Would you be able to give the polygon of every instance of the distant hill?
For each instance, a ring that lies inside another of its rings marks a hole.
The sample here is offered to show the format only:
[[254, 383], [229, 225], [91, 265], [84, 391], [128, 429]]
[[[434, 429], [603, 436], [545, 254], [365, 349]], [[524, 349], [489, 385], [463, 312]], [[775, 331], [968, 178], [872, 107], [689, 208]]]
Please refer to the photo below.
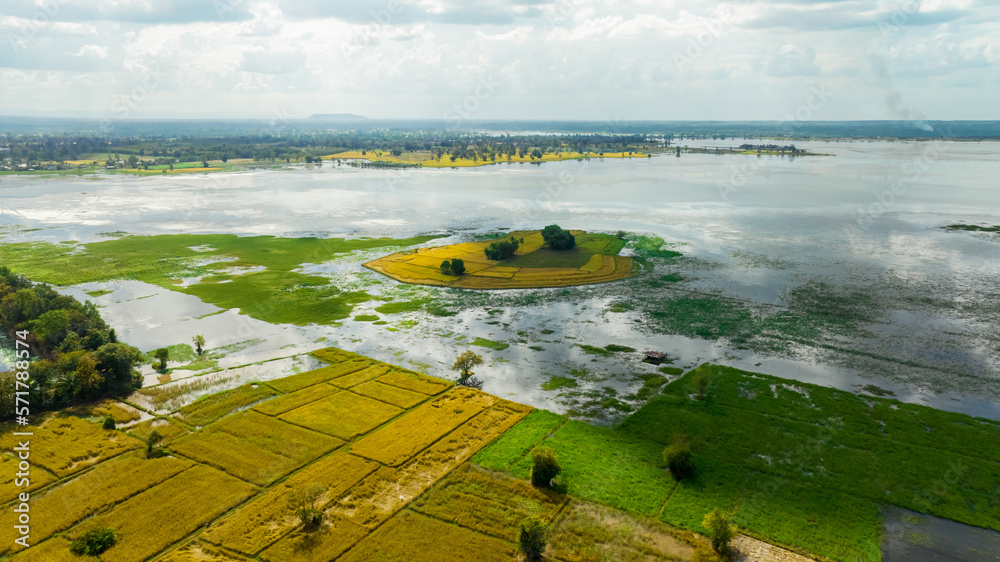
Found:
[[307, 119], [310, 121], [335, 122], [349, 122], [368, 121], [368, 118], [363, 116], [351, 114], [314, 114]]

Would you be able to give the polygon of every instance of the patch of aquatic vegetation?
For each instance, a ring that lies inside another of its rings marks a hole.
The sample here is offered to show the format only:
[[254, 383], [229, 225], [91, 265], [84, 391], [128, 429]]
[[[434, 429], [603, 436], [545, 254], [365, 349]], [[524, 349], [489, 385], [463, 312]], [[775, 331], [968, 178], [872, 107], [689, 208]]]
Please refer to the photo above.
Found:
[[782, 270], [794, 268], [793, 262], [780, 258], [758, 253], [745, 251], [735, 251], [730, 253], [730, 257], [734, 259], [740, 267], [751, 268], [764, 268], [776, 270]]
[[983, 232], [1000, 233], [1000, 225], [996, 226], [986, 226], [962, 224], [955, 224], [941, 227], [946, 230], [954, 230], [974, 232]]
[[[139, 280], [177, 291], [186, 292], [223, 308], [239, 308], [242, 313], [267, 322], [296, 324], [327, 323], [349, 317], [355, 305], [371, 298], [361, 290], [344, 290], [326, 277], [296, 272], [304, 264], [320, 264], [357, 251], [404, 247], [426, 243], [436, 237], [426, 236], [403, 239], [279, 238], [268, 236], [242, 237], [227, 234], [132, 236], [72, 246], [43, 243], [3, 244], [0, 248], [4, 263], [18, 273], [41, 282], [64, 285], [125, 279]], [[180, 287], [179, 279], [193, 276], [208, 276], [209, 280]], [[224, 275], [234, 269], [251, 272], [238, 275]]]

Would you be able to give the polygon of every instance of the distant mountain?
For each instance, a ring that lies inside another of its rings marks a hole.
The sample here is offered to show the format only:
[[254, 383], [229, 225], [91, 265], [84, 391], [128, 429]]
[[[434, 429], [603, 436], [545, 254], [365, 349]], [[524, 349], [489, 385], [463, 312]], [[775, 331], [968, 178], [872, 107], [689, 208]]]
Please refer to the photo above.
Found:
[[314, 114], [307, 119], [310, 121], [333, 122], [341, 123], [346, 122], [351, 122], [368, 121], [369, 119], [363, 116], [351, 114]]

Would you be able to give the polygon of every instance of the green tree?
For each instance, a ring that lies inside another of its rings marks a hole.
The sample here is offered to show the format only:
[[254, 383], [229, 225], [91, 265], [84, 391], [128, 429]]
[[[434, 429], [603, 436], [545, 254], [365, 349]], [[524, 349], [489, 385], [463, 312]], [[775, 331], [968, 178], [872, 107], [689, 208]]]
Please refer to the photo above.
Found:
[[549, 526], [537, 517], [529, 517], [521, 522], [518, 531], [518, 537], [519, 549], [526, 559], [531, 560], [539, 560], [547, 545], [549, 530]]
[[163, 456], [165, 453], [161, 447], [159, 446], [163, 439], [163, 436], [154, 428], [147, 438], [145, 454], [147, 459], [157, 458]]
[[205, 339], [203, 335], [196, 335], [192, 340], [196, 347], [196, 353], [201, 356], [203, 352], [203, 348], [205, 344]]
[[167, 368], [167, 361], [169, 358], [169, 353], [168, 349], [164, 348], [160, 348], [154, 351], [154, 358], [160, 361], [159, 370], [164, 372]]
[[665, 448], [663, 452], [663, 458], [674, 479], [678, 481], [689, 478], [694, 474], [695, 466], [691, 451], [690, 446], [686, 438], [678, 435], [674, 437], [673, 443]]
[[452, 370], [461, 371], [461, 378], [465, 378], [471, 375], [470, 369], [484, 363], [482, 357], [476, 354], [472, 350], [468, 350], [457, 357], [452, 367]]
[[710, 531], [712, 546], [719, 554], [725, 554], [729, 549], [729, 543], [735, 535], [737, 531], [736, 527], [731, 523], [731, 514], [718, 508], [714, 508], [704, 519], [702, 525]]
[[532, 450], [532, 460], [531, 481], [534, 486], [543, 487], [550, 487], [553, 479], [560, 474], [562, 469], [558, 462], [552, 449], [543, 447]]
[[461, 276], [465, 274], [466, 270], [463, 259], [454, 258], [451, 262], [450, 267], [451, 271], [454, 275]]
[[102, 425], [103, 429], [108, 430], [112, 430], [116, 429], [116, 424], [115, 420], [113, 416], [109, 414], [104, 417]]
[[440, 264], [440, 269], [443, 274], [450, 274], [451, 272], [451, 263], [449, 260], [445, 260]]
[[553, 250], [559, 250], [559, 251], [572, 249], [576, 243], [575, 238], [570, 232], [563, 229], [557, 225], [553, 224], [546, 227], [540, 232], [546, 244]]
[[292, 495], [290, 503], [294, 512], [301, 522], [304, 527], [316, 527], [322, 522], [323, 514], [322, 510], [317, 508], [317, 503], [324, 493], [326, 489], [320, 484], [316, 483], [312, 483], [297, 493]]
[[71, 552], [79, 556], [96, 556], [104, 552], [117, 542], [117, 533], [111, 528], [98, 528], [86, 532], [71, 543], [70, 548]]
[[692, 377], [692, 384], [697, 393], [696, 399], [703, 401], [707, 398], [705, 394], [709, 386], [710, 381], [706, 372], [700, 370]]

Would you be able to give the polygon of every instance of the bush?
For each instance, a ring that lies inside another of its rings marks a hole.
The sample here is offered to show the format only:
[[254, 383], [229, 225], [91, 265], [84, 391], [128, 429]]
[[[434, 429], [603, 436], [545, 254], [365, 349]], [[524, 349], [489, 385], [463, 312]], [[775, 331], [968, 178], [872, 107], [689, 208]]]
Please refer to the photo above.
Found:
[[318, 527], [322, 521], [324, 515], [323, 511], [317, 508], [317, 503], [324, 493], [325, 489], [323, 485], [318, 483], [313, 483], [291, 497], [292, 508], [304, 527]]
[[695, 470], [695, 466], [689, 443], [683, 438], [679, 437], [674, 439], [674, 443], [664, 449], [663, 454], [664, 460], [674, 479], [679, 481], [693, 476]]
[[561, 468], [552, 449], [543, 447], [535, 449], [532, 453], [532, 460], [531, 481], [534, 486], [543, 487], [550, 487], [553, 479], [561, 473]]
[[484, 251], [488, 260], [502, 260], [507, 259], [515, 255], [524, 239], [518, 239], [512, 236], [507, 240], [491, 243]]
[[116, 429], [116, 423], [114, 417], [110, 415], [106, 415], [103, 420], [102, 427], [106, 430], [112, 430]]
[[163, 436], [155, 428], [149, 435], [146, 442], [146, 449], [145, 454], [147, 459], [159, 458], [165, 455], [166, 453], [158, 444], [163, 440]]
[[723, 554], [729, 549], [729, 543], [736, 533], [736, 527], [731, 524], [731, 514], [715, 507], [705, 518], [702, 524], [710, 531], [712, 545], [716, 552]]
[[72, 542], [70, 548], [73, 553], [80, 556], [95, 556], [101, 554], [116, 543], [118, 538], [116, 532], [110, 528], [99, 528], [87, 532]]
[[541, 231], [542, 236], [545, 242], [553, 250], [568, 250], [575, 247], [575, 237], [569, 232], [564, 230], [557, 225], [549, 225]]
[[548, 525], [536, 517], [530, 517], [521, 522], [518, 535], [519, 548], [521, 552], [527, 559], [532, 560], [540, 558], [547, 544], [549, 529]]
[[440, 264], [440, 269], [443, 274], [449, 274], [451, 271], [451, 264], [450, 260], [445, 260]]
[[464, 275], [466, 271], [463, 259], [453, 259], [450, 266], [452, 274], [459, 276]]

